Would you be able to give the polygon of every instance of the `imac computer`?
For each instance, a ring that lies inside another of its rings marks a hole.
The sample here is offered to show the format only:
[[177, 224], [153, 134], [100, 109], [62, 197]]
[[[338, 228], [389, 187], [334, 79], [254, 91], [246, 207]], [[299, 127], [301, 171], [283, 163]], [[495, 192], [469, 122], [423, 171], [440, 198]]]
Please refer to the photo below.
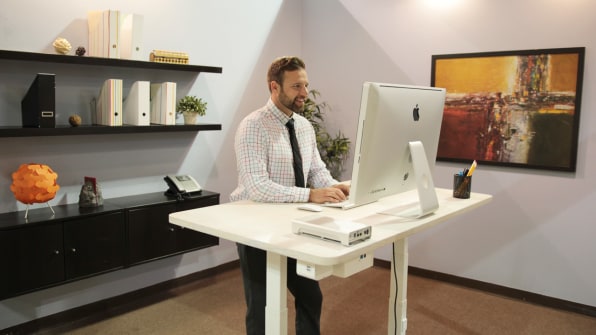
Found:
[[415, 207], [404, 210], [403, 206], [388, 208], [383, 214], [411, 217], [421, 217], [433, 212], [439, 207], [432, 175], [434, 169], [442, 120], [446, 90], [441, 88], [365, 82], [362, 91], [357, 137], [352, 171], [350, 195], [346, 203], [338, 207], [347, 209], [373, 202], [385, 197], [414, 189], [418, 190], [418, 202]]

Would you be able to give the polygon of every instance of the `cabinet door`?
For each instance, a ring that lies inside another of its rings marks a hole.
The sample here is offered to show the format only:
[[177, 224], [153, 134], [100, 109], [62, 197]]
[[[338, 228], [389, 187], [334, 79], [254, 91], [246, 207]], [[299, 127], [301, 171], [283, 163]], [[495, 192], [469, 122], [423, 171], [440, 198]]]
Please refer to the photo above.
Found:
[[[176, 225], [177, 251], [182, 252], [199, 249], [217, 245], [219, 244], [219, 240], [217, 237], [182, 227]], [[220, 202], [215, 196], [210, 198], [195, 200], [188, 200], [178, 203], [176, 210], [181, 211], [196, 208], [216, 205]]]
[[52, 285], [64, 280], [64, 269], [62, 224], [47, 224], [47, 225], [0, 231], [0, 265], [2, 269], [2, 275], [0, 275], [0, 300], [17, 294]]
[[177, 210], [174, 203], [170, 204], [151, 206], [134, 209], [128, 211], [128, 226], [129, 232], [128, 255], [130, 264], [135, 264], [166, 256], [176, 252], [176, 227], [168, 223], [168, 214]]
[[98, 215], [64, 222], [64, 241], [66, 273], [66, 278], [71, 279], [79, 277], [87, 276], [124, 267], [125, 219], [124, 212], [116, 212], [114, 213]]

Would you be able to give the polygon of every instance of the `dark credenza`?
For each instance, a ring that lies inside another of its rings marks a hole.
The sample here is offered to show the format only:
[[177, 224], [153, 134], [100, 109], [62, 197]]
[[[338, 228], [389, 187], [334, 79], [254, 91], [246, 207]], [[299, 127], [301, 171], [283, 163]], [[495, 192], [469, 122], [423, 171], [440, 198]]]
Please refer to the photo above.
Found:
[[3, 274], [0, 278], [0, 300], [135, 265], [219, 244], [218, 238], [176, 226], [168, 223], [168, 214], [172, 212], [219, 204], [219, 193], [204, 191], [199, 195], [181, 200], [165, 196], [162, 192], [106, 199], [103, 206], [96, 208], [79, 208], [77, 204], [53, 206], [55, 214], [48, 208], [37, 208], [29, 211], [27, 220], [24, 216], [26, 211], [13, 212], [0, 214], [0, 265]]

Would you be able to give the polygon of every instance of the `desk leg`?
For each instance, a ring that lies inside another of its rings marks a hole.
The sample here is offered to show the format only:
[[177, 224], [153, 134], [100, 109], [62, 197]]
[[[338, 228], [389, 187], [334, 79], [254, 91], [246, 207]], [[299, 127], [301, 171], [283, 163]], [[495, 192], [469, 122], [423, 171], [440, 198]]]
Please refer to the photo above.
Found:
[[393, 335], [398, 334], [405, 335], [407, 327], [407, 319], [406, 315], [407, 307], [407, 281], [408, 259], [408, 242], [406, 238], [393, 242], [393, 255], [391, 265], [391, 275], [390, 288], [389, 307], [388, 330], [388, 335]]
[[287, 257], [267, 251], [267, 271], [266, 278], [267, 282], [266, 295], [266, 314], [265, 319], [266, 325], [265, 333], [268, 335], [287, 335], [287, 321], [288, 317], [287, 302]]

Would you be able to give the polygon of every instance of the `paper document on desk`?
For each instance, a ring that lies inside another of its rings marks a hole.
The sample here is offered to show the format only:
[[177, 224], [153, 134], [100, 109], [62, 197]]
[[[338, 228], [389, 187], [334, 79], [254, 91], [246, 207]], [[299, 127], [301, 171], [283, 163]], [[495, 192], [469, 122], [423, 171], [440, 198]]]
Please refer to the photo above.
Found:
[[328, 216], [318, 215], [312, 215], [292, 220], [292, 231], [296, 234], [308, 235], [317, 238], [341, 243], [342, 245], [349, 246], [353, 244], [370, 238], [372, 233], [372, 227], [367, 225], [349, 220], [341, 219], [336, 219]]

